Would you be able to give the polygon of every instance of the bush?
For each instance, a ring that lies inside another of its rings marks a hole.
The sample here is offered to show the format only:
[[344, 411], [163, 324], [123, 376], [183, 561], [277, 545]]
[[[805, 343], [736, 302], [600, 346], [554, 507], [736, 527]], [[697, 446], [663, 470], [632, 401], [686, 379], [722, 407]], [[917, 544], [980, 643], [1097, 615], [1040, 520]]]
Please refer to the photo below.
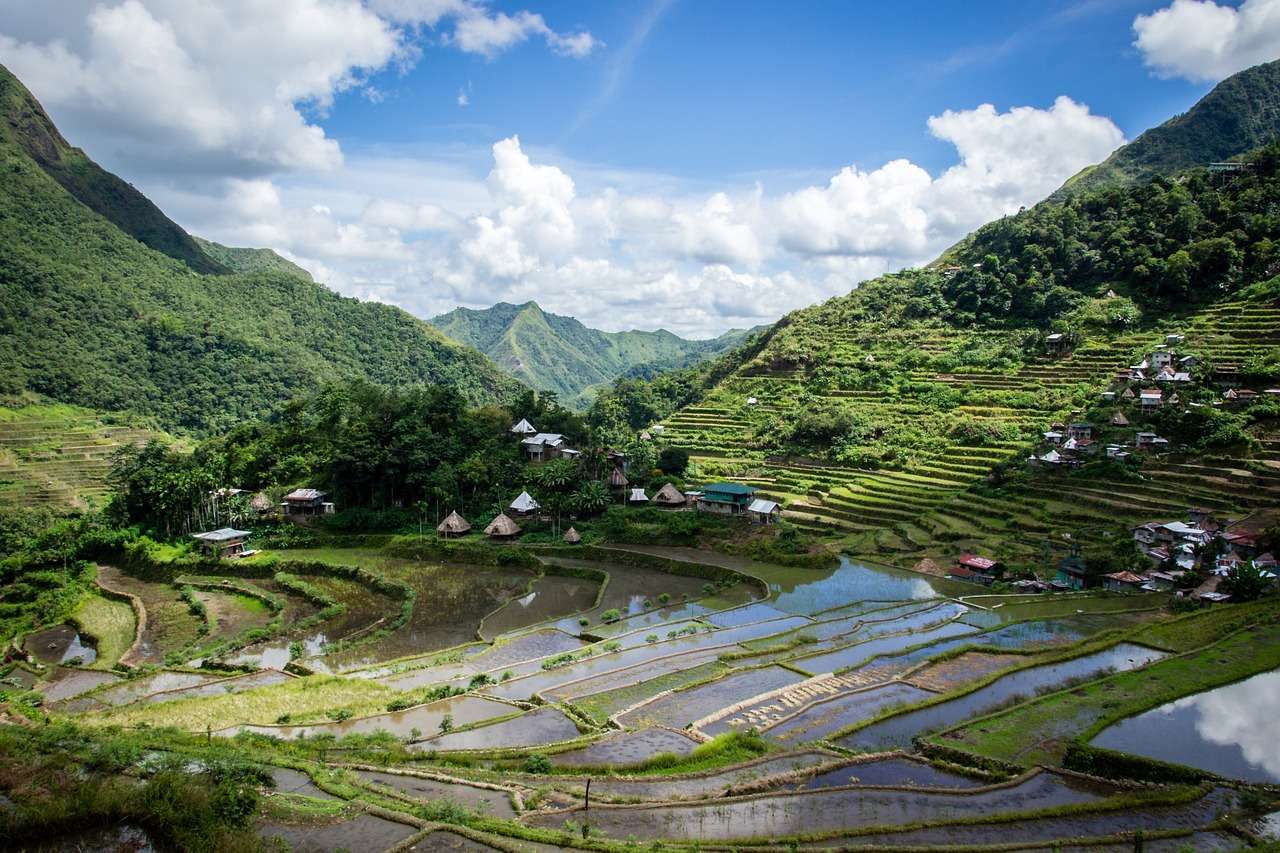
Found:
[[545, 754], [535, 753], [526, 757], [522, 765], [523, 771], [530, 774], [534, 774], [545, 775], [551, 772], [551, 762]]

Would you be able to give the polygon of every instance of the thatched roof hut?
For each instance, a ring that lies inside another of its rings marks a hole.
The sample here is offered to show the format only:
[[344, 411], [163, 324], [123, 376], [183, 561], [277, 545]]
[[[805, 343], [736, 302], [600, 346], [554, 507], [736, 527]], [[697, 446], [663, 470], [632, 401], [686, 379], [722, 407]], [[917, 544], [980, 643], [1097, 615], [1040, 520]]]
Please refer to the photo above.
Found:
[[926, 557], [913, 566], [913, 571], [936, 576], [945, 576], [946, 572], [937, 563], [931, 559]]
[[566, 532], [563, 537], [563, 541], [569, 544], [579, 544], [581, 541], [581, 536], [572, 525]]
[[1119, 426], [1129, 426], [1129, 421], [1122, 411], [1116, 411], [1111, 420], [1112, 425]]
[[616, 468], [609, 474], [609, 483], [610, 487], [615, 489], [626, 488], [629, 482], [621, 468]]
[[485, 534], [496, 539], [508, 539], [513, 538], [520, 533], [520, 527], [505, 514], [499, 514], [485, 529]]
[[264, 492], [258, 492], [251, 497], [249, 504], [251, 509], [260, 514], [270, 513], [276, 509], [276, 505], [272, 501]]
[[471, 526], [468, 521], [455, 511], [451, 511], [447, 517], [437, 526], [437, 533], [446, 537], [466, 534], [471, 530]]
[[658, 490], [653, 499], [654, 503], [666, 507], [673, 507], [684, 506], [686, 502], [686, 496], [677, 489], [670, 483], [666, 483]]

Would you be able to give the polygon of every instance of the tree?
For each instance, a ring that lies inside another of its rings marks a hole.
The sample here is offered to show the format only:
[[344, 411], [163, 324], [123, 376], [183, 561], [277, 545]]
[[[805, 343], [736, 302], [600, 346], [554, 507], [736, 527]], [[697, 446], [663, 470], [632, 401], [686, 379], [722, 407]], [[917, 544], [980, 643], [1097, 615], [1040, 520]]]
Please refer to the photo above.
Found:
[[682, 475], [688, 467], [689, 455], [685, 449], [677, 447], [665, 447], [657, 457], [657, 467], [662, 470], [665, 474], [678, 477]]
[[1250, 562], [1242, 562], [1233, 567], [1219, 585], [1220, 590], [1230, 595], [1235, 602], [1246, 602], [1258, 599], [1270, 588], [1272, 581], [1268, 578], [1263, 576], [1262, 572]]

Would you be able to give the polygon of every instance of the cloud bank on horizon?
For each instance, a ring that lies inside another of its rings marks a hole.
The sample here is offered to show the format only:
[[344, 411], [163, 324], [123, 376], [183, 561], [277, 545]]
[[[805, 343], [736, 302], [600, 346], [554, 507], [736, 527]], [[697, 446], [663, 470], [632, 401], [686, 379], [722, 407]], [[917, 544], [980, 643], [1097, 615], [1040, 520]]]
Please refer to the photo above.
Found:
[[[346, 150], [320, 126], [324, 115], [343, 94], [360, 93], [376, 104], [382, 95], [370, 80], [381, 70], [413, 67], [427, 50], [460, 51], [495, 61], [520, 44], [542, 45], [555, 61], [575, 62], [609, 50], [587, 29], [558, 30], [537, 11], [494, 9], [479, 0], [234, 0], [193, 5], [177, 0], [70, 0], [56, 22], [19, 0], [0, 0], [0, 59], [31, 87], [73, 141], [90, 152], [113, 151], [139, 185], [188, 229], [225, 243], [276, 248], [343, 293], [395, 303], [423, 317], [452, 308], [531, 300], [604, 329], [665, 327], [695, 337], [772, 320], [789, 310], [823, 300], [885, 271], [926, 262], [973, 228], [1043, 198], [1081, 168], [1104, 158], [1125, 140], [1116, 123], [1063, 94], [1046, 106], [944, 110], [921, 127], [954, 150], [955, 164], [935, 173], [903, 157], [869, 168], [848, 164], [823, 181], [767, 189], [759, 180], [730, 181], [712, 188], [667, 175], [629, 173], [599, 162], [571, 162], [550, 148], [526, 145], [515, 133], [493, 141], [485, 176], [475, 155], [445, 150]], [[1170, 6], [1134, 19], [1135, 45], [1155, 73], [1212, 81], [1280, 52], [1280, 0], [1247, 0], [1237, 10], [1205, 0], [1175, 0]], [[627, 63], [667, 4], [662, 2], [622, 52]], [[616, 88], [623, 70], [610, 60], [605, 85]], [[469, 86], [456, 94], [459, 108], [469, 103]]]

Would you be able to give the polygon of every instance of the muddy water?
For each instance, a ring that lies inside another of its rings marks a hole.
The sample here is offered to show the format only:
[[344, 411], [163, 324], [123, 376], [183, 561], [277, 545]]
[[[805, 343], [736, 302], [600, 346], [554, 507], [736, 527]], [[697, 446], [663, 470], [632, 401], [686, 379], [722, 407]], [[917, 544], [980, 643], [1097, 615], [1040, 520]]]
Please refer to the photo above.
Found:
[[660, 676], [692, 669], [717, 659], [722, 650], [709, 649], [703, 651], [686, 653], [672, 659], [655, 661], [617, 672], [607, 673], [560, 687], [551, 688], [543, 691], [543, 695], [555, 701], [577, 698], [636, 685]]
[[341, 722], [294, 726], [247, 725], [218, 733], [230, 735], [246, 730], [286, 740], [323, 734], [331, 734], [339, 738], [352, 734], [368, 734], [381, 731], [406, 739], [414, 736], [414, 729], [418, 732], [417, 737], [428, 737], [438, 733], [440, 724], [446, 715], [451, 716], [453, 726], [462, 726], [516, 713], [520, 710], [507, 704], [475, 696], [454, 696], [407, 710], [351, 719]]
[[727, 627], [733, 627], [750, 623], [782, 618], [791, 615], [765, 603], [754, 603], [746, 606], [724, 611], [707, 616], [704, 621], [722, 628]]
[[[377, 569], [380, 573], [407, 583], [415, 589], [417, 595], [409, 622], [384, 639], [328, 657], [329, 667], [345, 669], [446, 648], [475, 640], [482, 618], [516, 596], [524, 595], [531, 578], [527, 572], [496, 568], [443, 564], [427, 564], [388, 559]], [[397, 613], [401, 604], [397, 601], [394, 608]]]
[[310, 660], [323, 654], [325, 644], [329, 641], [328, 634], [323, 631], [314, 631], [296, 639], [286, 638], [247, 646], [226, 660], [234, 666], [255, 666], [265, 669], [284, 669], [293, 659], [291, 644], [298, 641], [302, 646], [302, 660], [309, 664], [316, 663]]
[[556, 707], [544, 706], [512, 719], [469, 730], [445, 734], [416, 744], [411, 748], [421, 752], [488, 749], [535, 746], [574, 739], [580, 736], [576, 725]]
[[513, 598], [495, 612], [485, 617], [480, 625], [478, 633], [482, 639], [491, 640], [501, 635], [589, 609], [593, 606], [599, 590], [599, 584], [588, 580], [557, 576], [544, 576], [534, 581], [531, 592]]
[[619, 721], [628, 726], [661, 725], [682, 728], [705, 716], [760, 694], [795, 684], [804, 680], [802, 675], [781, 667], [771, 666], [760, 669], [743, 671], [700, 686], [668, 694], [619, 717]]
[[[894, 682], [838, 697], [811, 707], [767, 730], [768, 737], [792, 746], [800, 742], [824, 738], [835, 732], [871, 717], [890, 707], [908, 704], [926, 699], [935, 695], [904, 683]], [[727, 719], [725, 725], [731, 725], [733, 719]], [[708, 729], [710, 735], [717, 731]]]
[[[1098, 800], [1099, 794], [1053, 774], [1042, 773], [1010, 786], [978, 792], [893, 791], [868, 787], [817, 790], [749, 798], [722, 799], [684, 805], [643, 807], [596, 806], [591, 809], [591, 824], [615, 839], [632, 834], [644, 839], [718, 840], [786, 836], [874, 826], [977, 817], [1003, 811], [1022, 811]], [[560, 827], [565, 819], [579, 819], [581, 810], [529, 816], [527, 822], [540, 826]]]
[[97, 651], [90, 641], [81, 637], [75, 628], [69, 625], [58, 625], [30, 635], [24, 640], [24, 648], [41, 664], [63, 664], [74, 661], [84, 665], [93, 663], [97, 657]]
[[628, 779], [606, 778], [593, 780], [591, 796], [596, 797], [598, 792], [607, 796], [648, 801], [662, 801], [674, 799], [691, 799], [718, 796], [730, 789], [758, 779], [785, 773], [802, 768], [826, 764], [836, 760], [833, 755], [814, 751], [776, 757], [727, 768], [708, 774]]
[[527, 699], [540, 692], [605, 673], [621, 670], [667, 656], [732, 645], [745, 640], [788, 631], [809, 622], [801, 616], [707, 632], [599, 655], [555, 669], [512, 680], [485, 691], [494, 695], [509, 698]]
[[141, 703], [150, 704], [197, 697], [216, 696], [284, 682], [292, 677], [280, 671], [264, 670], [258, 672], [216, 680], [145, 696], [140, 699]]
[[[794, 666], [814, 674], [841, 671], [869, 659], [939, 639], [976, 633], [977, 629], [959, 622], [948, 622], [933, 627], [906, 634], [887, 636], [816, 656], [799, 658], [793, 661]], [[854, 634], [857, 639], [862, 634]]]
[[42, 841], [22, 848], [29, 853], [51, 853], [55, 851], [81, 853], [144, 853], [168, 849], [159, 845], [144, 828], [131, 824], [118, 824], [112, 826], [86, 830]]
[[[1169, 806], [1147, 806], [1140, 810], [1125, 810], [986, 824], [932, 827], [901, 832], [863, 835], [847, 839], [833, 839], [801, 846], [808, 847], [838, 847], [844, 844], [869, 845], [931, 845], [948, 846], [1035, 843], [1037, 847], [1048, 840], [1099, 837], [1141, 829], [1148, 832], [1164, 829], [1187, 829], [1207, 826], [1221, 814], [1231, 810], [1236, 796], [1226, 789], [1217, 789], [1189, 805]], [[1131, 840], [1126, 849], [1134, 850]]]
[[1280, 783], [1280, 717], [1275, 713], [1280, 704], [1280, 672], [1271, 672], [1180, 699], [1111, 726], [1094, 738], [1094, 745], [1202, 769], [1229, 778], [1272, 784]]
[[1164, 653], [1134, 644], [1122, 643], [1103, 651], [1058, 663], [1034, 667], [1009, 674], [968, 695], [876, 723], [841, 739], [838, 743], [848, 749], [870, 751], [895, 748], [908, 748], [916, 736], [987, 712], [1014, 696], [1032, 697], [1038, 690], [1051, 688], [1068, 680], [1081, 677], [1095, 677], [1113, 669], [1119, 671], [1136, 668], [1164, 657]]
[[674, 601], [697, 598], [703, 595], [704, 580], [665, 572], [652, 568], [629, 566], [592, 561], [570, 560], [556, 558], [548, 561], [569, 567], [603, 569], [610, 574], [602, 600], [597, 606], [577, 617], [561, 620], [556, 626], [567, 632], [576, 634], [584, 630], [578, 623], [579, 618], [587, 618], [592, 627], [601, 624], [600, 615], [609, 610], [618, 610], [623, 616], [647, 613], [660, 607], [659, 597], [665, 593]]
[[417, 832], [414, 827], [367, 814], [361, 813], [329, 823], [307, 823], [291, 824], [278, 821], [261, 821], [257, 827], [258, 834], [265, 839], [279, 838], [285, 843], [286, 849], [306, 851], [380, 851], [388, 849]]
[[681, 733], [661, 728], [648, 728], [637, 731], [613, 735], [584, 747], [550, 756], [552, 763], [558, 766], [575, 767], [632, 766], [643, 763], [659, 753], [673, 753], [679, 755], [689, 755], [698, 743], [690, 737]]
[[363, 781], [393, 789], [406, 796], [423, 801], [436, 801], [447, 800], [484, 815], [501, 819], [514, 819], [517, 815], [509, 792], [414, 776], [370, 771], [354, 771]]
[[246, 630], [265, 626], [271, 621], [273, 614], [262, 602], [251, 597], [227, 592], [194, 589], [194, 596], [204, 604], [217, 637], [232, 638]]
[[197, 673], [163, 671], [150, 676], [125, 681], [113, 687], [98, 691], [88, 696], [83, 696], [69, 701], [61, 707], [65, 711], [74, 712], [126, 705], [158, 692], [181, 689], [217, 680], [221, 676]]
[[902, 758], [892, 758], [859, 763], [817, 774], [802, 785], [810, 789], [858, 784], [877, 786], [903, 786], [933, 788], [971, 788], [983, 786], [990, 783], [934, 767], [928, 763]]
[[121, 681], [119, 676], [104, 672], [66, 668], [55, 668], [47, 676], [44, 683], [35, 687], [43, 694], [45, 701], [51, 703], [75, 697], [106, 684]]

